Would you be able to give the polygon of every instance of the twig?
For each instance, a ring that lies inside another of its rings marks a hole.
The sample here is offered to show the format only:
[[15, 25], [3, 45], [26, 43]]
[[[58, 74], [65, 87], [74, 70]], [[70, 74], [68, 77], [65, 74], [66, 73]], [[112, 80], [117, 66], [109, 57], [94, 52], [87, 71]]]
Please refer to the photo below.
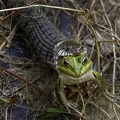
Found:
[[117, 113], [115, 108], [115, 104], [112, 104], [113, 110], [117, 119], [118, 120], [120, 120]]
[[16, 24], [11, 32], [7, 38], [6, 36], [6, 41], [8, 41], [8, 43], [6, 47], [9, 48], [13, 39], [14, 36], [16, 32], [18, 27], [17, 24]]
[[41, 7], [52, 8], [57, 9], [66, 10], [73, 11], [80, 12], [80, 10], [69, 8], [62, 7], [56, 6], [52, 6], [46, 5], [38, 4], [36, 5], [31, 5], [22, 7], [18, 7], [6, 9], [0, 10], [0, 12], [9, 11], [17, 10], [29, 8], [36, 7]]
[[5, 120], [8, 120], [8, 109], [10, 105], [6, 108], [5, 115]]
[[0, 71], [0, 74], [5, 78], [8, 83], [10, 90], [10, 91], [13, 96], [12, 88], [10, 82], [7, 77], [3, 74], [4, 73]]

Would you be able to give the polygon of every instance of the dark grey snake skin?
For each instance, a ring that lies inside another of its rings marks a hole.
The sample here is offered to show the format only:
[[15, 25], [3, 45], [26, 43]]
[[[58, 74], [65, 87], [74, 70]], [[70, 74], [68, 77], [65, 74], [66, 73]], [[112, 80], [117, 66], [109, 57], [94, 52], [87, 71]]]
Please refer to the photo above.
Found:
[[[21, 9], [15, 16], [16, 21], [18, 24], [23, 30], [27, 35], [29, 37], [30, 43], [31, 41], [33, 45], [36, 50], [37, 54], [39, 54], [40, 58], [45, 61], [52, 65], [53, 67], [54, 61], [54, 53], [55, 45], [63, 41], [65, 41], [69, 40], [66, 36], [59, 31], [48, 19], [44, 13], [39, 9], [41, 8], [34, 7], [33, 8]], [[11, 0], [7, 0], [5, 4], [6, 4], [7, 8], [18, 7], [27, 5], [22, 1], [25, 1], [25, 0]], [[27, 3], [30, 3], [34, 0], [26, 0]]]

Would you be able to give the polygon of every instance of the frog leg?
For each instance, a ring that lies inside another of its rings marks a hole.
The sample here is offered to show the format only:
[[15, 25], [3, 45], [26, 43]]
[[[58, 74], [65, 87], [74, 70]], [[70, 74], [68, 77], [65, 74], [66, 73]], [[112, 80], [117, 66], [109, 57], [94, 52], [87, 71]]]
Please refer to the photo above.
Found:
[[[83, 117], [83, 114], [77, 109], [78, 107], [77, 103], [75, 103], [71, 101], [67, 100], [66, 95], [64, 89], [65, 84], [59, 79], [57, 83], [57, 94], [60, 99], [67, 109], [69, 113], [71, 113], [70, 109], [74, 110], [74, 112], [78, 113], [80, 116], [81, 117], [85, 119], [86, 119], [84, 115]], [[75, 92], [77, 92], [76, 89]]]
[[58, 96], [67, 109], [70, 114], [70, 109], [68, 108], [75, 109], [77, 108], [77, 104], [69, 101], [67, 100], [64, 89], [65, 84], [59, 79], [57, 83], [57, 92], [56, 92]]

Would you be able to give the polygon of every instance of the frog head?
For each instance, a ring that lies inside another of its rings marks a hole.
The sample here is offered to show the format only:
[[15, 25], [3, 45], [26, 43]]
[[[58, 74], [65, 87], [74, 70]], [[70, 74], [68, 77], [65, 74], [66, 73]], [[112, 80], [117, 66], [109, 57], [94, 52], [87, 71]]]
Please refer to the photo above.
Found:
[[68, 76], [76, 78], [79, 78], [85, 74], [89, 71], [90, 71], [92, 67], [92, 63], [85, 54], [81, 53], [78, 55], [71, 55], [63, 56], [59, 57], [58, 62], [58, 72], [62, 73]]

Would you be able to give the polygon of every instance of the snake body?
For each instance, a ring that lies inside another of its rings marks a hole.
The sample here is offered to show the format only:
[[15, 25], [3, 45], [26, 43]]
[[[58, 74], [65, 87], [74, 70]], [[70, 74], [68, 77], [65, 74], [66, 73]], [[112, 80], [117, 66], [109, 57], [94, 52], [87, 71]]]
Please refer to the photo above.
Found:
[[[57, 45], [60, 50], [59, 45], [65, 41], [69, 41], [69, 39], [60, 31], [52, 24], [46, 16], [41, 10], [40, 8], [34, 7], [33, 8], [21, 9], [18, 11], [16, 15], [14, 15], [14, 18], [18, 25], [21, 27], [28, 37], [30, 42], [32, 43], [37, 53], [43, 61], [44, 61], [54, 66], [54, 61], [56, 52], [55, 49]], [[25, 6], [26, 4], [23, 0], [9, 0], [5, 3], [7, 7], [8, 8], [9, 8]], [[32, 0], [26, 0], [27, 4], [31, 4]]]

